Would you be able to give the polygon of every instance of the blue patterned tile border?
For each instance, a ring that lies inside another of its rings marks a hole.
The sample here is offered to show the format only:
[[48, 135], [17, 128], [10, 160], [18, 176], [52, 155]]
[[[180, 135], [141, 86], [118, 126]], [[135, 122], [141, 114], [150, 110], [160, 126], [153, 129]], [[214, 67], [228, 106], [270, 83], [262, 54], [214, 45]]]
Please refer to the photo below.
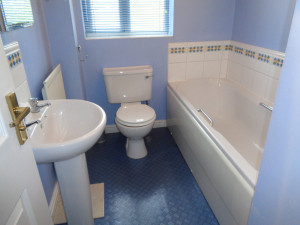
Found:
[[212, 44], [210, 45], [195, 43], [195, 45], [188, 46], [184, 46], [184, 42], [181, 47], [179, 43], [177, 43], [179, 47], [169, 47], [169, 54], [180, 54], [189, 53], [187, 54], [196, 53], [211, 52], [228, 51], [254, 59], [261, 61], [261, 62], [270, 64], [274, 66], [281, 67], [283, 66], [284, 59], [279, 56], [280, 57], [271, 54], [273, 53], [267, 54], [263, 53], [256, 49], [258, 51], [251, 50], [251, 48], [249, 49], [244, 49], [244, 48], [237, 45], [229, 44]]
[[[236, 46], [234, 46], [234, 52], [238, 54], [242, 54], [248, 57], [259, 60], [260, 61], [266, 63], [270, 63], [275, 66], [282, 67], [283, 65], [284, 60], [281, 58], [277, 57], [273, 57], [267, 54], [261, 53], [257, 53], [254, 51], [248, 49], [244, 49], [240, 47]], [[225, 45], [225, 49], [226, 51], [226, 47]]]
[[234, 52], [240, 54], [244, 54], [244, 49], [240, 47], [234, 46]]
[[222, 49], [221, 50], [221, 45], [210, 45], [208, 46], [207, 47], [207, 52], [221, 51]]
[[194, 53], [203, 52], [204, 48], [203, 46], [191, 46], [190, 48], [189, 46], [189, 51], [187, 52], [191, 53]]
[[173, 47], [169, 49], [169, 53], [172, 54], [178, 54], [185, 53], [185, 47]]
[[273, 60], [273, 65], [280, 67], [284, 66], [283, 65], [284, 60], [279, 58], [274, 57]]
[[256, 54], [255, 51], [249, 50], [246, 49], [245, 52], [245, 56], [247, 56], [251, 58], [255, 58]]
[[270, 61], [270, 56], [265, 54], [260, 53], [259, 52], [258, 57], [257, 59], [261, 61], [269, 63]]
[[20, 52], [19, 51], [14, 53], [13, 53], [7, 56], [8, 61], [10, 68], [12, 68], [16, 66], [17, 65], [22, 62], [22, 60]]
[[224, 48], [225, 51], [233, 51], [233, 45], [225, 45]]

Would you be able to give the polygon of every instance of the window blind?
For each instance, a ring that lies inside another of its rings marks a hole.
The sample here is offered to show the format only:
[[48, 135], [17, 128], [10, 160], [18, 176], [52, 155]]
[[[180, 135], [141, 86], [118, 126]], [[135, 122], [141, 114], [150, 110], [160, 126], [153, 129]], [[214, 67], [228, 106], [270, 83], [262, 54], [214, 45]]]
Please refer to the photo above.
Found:
[[169, 36], [173, 34], [173, 0], [81, 0], [85, 31], [86, 37], [117, 37], [162, 36]]
[[21, 27], [26, 27], [32, 25], [33, 21], [33, 18], [31, 4], [30, 0], [2, 0], [0, 1], [3, 20], [5, 26], [5, 30], [9, 31]]

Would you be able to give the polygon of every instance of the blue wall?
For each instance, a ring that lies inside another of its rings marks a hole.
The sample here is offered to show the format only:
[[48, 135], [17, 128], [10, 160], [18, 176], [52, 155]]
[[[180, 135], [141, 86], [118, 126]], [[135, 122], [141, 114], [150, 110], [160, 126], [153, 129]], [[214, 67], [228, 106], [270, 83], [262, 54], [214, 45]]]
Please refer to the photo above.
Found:
[[72, 17], [73, 17], [73, 10], [71, 10], [72, 4], [70, 6], [69, 1], [55, 0], [49, 1], [43, 1], [44, 14], [46, 19], [46, 25], [49, 36], [49, 41], [53, 63], [56, 67], [59, 63], [61, 66], [64, 80], [64, 84], [67, 98], [81, 99], [85, 99], [85, 94], [82, 76], [78, 59], [77, 50], [77, 42], [76, 27], [72, 26], [74, 25]]
[[297, 1], [295, 12], [290, 35], [286, 51], [286, 56], [283, 68], [270, 124], [269, 131], [264, 152], [254, 198], [249, 221], [250, 225], [262, 224], [267, 225], [300, 224], [300, 214], [299, 212], [300, 206], [300, 147], [299, 143], [300, 137], [300, 99], [299, 101], [300, 91], [299, 87], [300, 81], [300, 66], [299, 62], [300, 54], [300, 2]]
[[236, 9], [234, 23], [234, 27], [233, 31], [232, 40], [238, 41], [258, 46], [283, 52], [285, 52], [285, 50], [289, 34], [290, 27], [296, 0], [237, 0], [236, 5]]
[[[32, 27], [4, 33], [0, 33], [4, 44], [7, 44], [11, 42], [18, 41], [20, 46], [21, 51], [28, 82], [31, 91], [31, 95], [37, 97], [41, 100], [41, 93], [42, 83], [52, 69], [52, 61], [50, 53], [49, 48], [47, 33], [45, 26], [42, 8], [39, 0], [32, 0], [32, 7], [34, 18], [34, 23]], [[45, 164], [38, 166], [43, 185], [48, 202], [50, 201], [55, 183], [56, 183], [56, 179], [54, 171], [52, 164]]]
[[[231, 39], [232, 28], [235, 4], [235, 0], [224, 1], [222, 0], [189, 0], [187, 1], [175, 0], [174, 25], [174, 37], [168, 38], [138, 38], [85, 40], [80, 5], [80, 1], [73, 1], [74, 7], [75, 21], [72, 22], [70, 21], [71, 17], [66, 5], [66, 1], [53, 0], [43, 3], [47, 20], [47, 24], [51, 46], [55, 51], [52, 52], [53, 62], [60, 62], [59, 56], [68, 54], [72, 56], [72, 52], [63, 47], [55, 37], [58, 31], [65, 33], [61, 39], [72, 41], [77, 39], [82, 48], [81, 58], [88, 54], [88, 60], [82, 64], [84, 83], [83, 89], [86, 89], [86, 94], [87, 100], [97, 103], [106, 111], [108, 118], [108, 124], [113, 124], [116, 110], [120, 106], [109, 104], [107, 101], [103, 78], [100, 73], [104, 67], [128, 66], [149, 64], [154, 67], [153, 94], [150, 104], [155, 110], [157, 114], [157, 119], [166, 119], [166, 97], [167, 71], [167, 43], [172, 42], [202, 41], [209, 40], [226, 40]], [[75, 33], [67, 31], [75, 23], [77, 30], [77, 37], [71, 36]], [[79, 82], [78, 77], [74, 77], [70, 83], [75, 84]], [[71, 93], [71, 89], [68, 89], [66, 94]], [[54, 19], [51, 18], [55, 15]]]

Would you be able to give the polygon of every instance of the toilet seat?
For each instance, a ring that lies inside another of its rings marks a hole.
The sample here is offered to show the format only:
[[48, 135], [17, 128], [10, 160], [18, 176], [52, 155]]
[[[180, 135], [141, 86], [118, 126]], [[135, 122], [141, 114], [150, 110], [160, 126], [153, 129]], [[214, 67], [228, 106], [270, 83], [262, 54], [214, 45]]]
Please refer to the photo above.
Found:
[[155, 120], [156, 116], [155, 112], [152, 108], [147, 105], [143, 104], [126, 104], [121, 106], [118, 110], [116, 114], [116, 121], [126, 126], [134, 127], [143, 126], [147, 125]]

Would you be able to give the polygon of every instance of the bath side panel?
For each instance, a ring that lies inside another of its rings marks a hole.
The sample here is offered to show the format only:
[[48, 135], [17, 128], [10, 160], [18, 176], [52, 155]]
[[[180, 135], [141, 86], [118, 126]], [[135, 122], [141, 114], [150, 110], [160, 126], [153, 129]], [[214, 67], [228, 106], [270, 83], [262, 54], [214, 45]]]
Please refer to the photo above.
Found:
[[247, 224], [251, 204], [253, 195], [253, 190], [216, 145], [205, 132], [195, 119], [193, 118], [185, 107], [172, 92], [168, 87], [167, 98], [167, 112], [168, 118], [167, 122], [170, 130], [184, 157], [210, 205], [221, 225], [222, 224]]

